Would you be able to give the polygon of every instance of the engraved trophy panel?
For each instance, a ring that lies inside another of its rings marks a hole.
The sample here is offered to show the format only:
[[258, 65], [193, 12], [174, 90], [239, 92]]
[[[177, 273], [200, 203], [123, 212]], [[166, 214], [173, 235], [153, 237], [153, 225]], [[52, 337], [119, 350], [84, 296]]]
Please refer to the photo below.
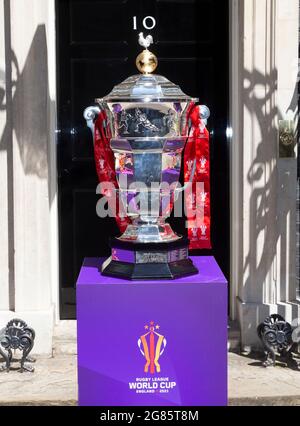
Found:
[[112, 133], [114, 138], [123, 138], [132, 137], [137, 138], [150, 137], [170, 137], [182, 135], [182, 131], [184, 123], [182, 119], [182, 112], [186, 110], [187, 103], [169, 103], [165, 105], [151, 103], [146, 106], [145, 103], [139, 103], [135, 104], [122, 102], [115, 104], [108, 103], [109, 113], [112, 117], [113, 125]]

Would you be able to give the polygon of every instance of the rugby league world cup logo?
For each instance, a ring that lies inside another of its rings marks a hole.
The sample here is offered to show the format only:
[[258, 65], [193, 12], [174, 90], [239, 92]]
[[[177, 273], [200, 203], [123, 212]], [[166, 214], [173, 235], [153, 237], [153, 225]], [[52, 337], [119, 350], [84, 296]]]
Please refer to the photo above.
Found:
[[152, 320], [149, 325], [145, 325], [146, 334], [142, 335], [138, 340], [138, 346], [142, 355], [146, 358], [146, 363], [144, 369], [145, 373], [155, 374], [155, 372], [160, 373], [161, 369], [159, 362], [159, 360], [165, 349], [167, 344], [166, 338], [162, 335], [158, 333], [160, 326], [155, 324]]

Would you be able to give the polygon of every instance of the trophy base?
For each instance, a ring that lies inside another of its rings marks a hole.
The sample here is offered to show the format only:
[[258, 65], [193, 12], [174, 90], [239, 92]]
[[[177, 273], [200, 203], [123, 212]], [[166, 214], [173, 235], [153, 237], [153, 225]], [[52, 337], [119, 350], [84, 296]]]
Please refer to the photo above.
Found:
[[112, 256], [102, 265], [102, 275], [109, 276], [130, 280], [172, 280], [197, 274], [198, 270], [193, 263], [188, 257], [188, 249], [189, 241], [184, 238], [180, 238], [179, 240], [171, 243], [135, 243], [123, 242], [117, 239], [111, 240]]

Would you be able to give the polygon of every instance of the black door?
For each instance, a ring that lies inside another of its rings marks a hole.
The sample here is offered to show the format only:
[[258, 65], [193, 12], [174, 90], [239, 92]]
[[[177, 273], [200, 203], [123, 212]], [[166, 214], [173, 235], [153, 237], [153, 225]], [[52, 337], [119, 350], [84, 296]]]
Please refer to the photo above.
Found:
[[[159, 59], [158, 73], [180, 85], [184, 92], [200, 99], [202, 103], [210, 107], [212, 115], [208, 125], [212, 135], [211, 159], [212, 163], [212, 227], [213, 251], [195, 254], [214, 254], [225, 274], [229, 279], [229, 150], [226, 137], [228, 117], [228, 0], [57, 0], [58, 98], [58, 181], [59, 195], [61, 319], [75, 319], [75, 283], [84, 257], [109, 256], [108, 237], [119, 233], [114, 219], [99, 219], [96, 215], [97, 196], [95, 192], [97, 181], [93, 156], [92, 137], [82, 116], [84, 108], [92, 104], [95, 98], [105, 96], [115, 85], [136, 72], [135, 59], [141, 49], [137, 42], [139, 32], [152, 33], [155, 43], [152, 49]], [[176, 231], [183, 233], [183, 220], [172, 221]], [[155, 18], [156, 26], [147, 31], [143, 26], [152, 27], [155, 21], [148, 16]]]

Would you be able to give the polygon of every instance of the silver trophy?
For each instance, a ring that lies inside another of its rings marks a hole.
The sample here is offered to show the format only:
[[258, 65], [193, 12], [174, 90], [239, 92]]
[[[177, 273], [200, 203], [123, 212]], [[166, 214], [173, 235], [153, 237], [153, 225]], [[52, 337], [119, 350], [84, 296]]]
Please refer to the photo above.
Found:
[[[116, 174], [118, 183], [118, 196], [127, 215], [131, 221], [123, 235], [111, 240], [112, 256], [102, 265], [102, 274], [135, 280], [173, 279], [194, 274], [198, 272], [188, 256], [188, 240], [174, 232], [166, 220], [172, 212], [176, 198], [190, 183], [183, 187], [178, 188], [181, 168], [182, 156], [189, 134], [189, 124], [187, 120], [187, 113], [191, 102], [196, 103], [199, 99], [192, 98], [183, 93], [181, 89], [163, 76], [151, 74], [157, 67], [157, 59], [148, 49], [153, 37], [140, 35], [140, 44], [147, 48], [137, 57], [137, 67], [143, 74], [131, 76], [115, 87], [106, 97], [96, 100], [97, 105], [85, 109], [84, 117], [94, 134], [94, 122], [101, 110], [105, 111], [111, 136], [110, 147], [114, 153]], [[208, 107], [201, 107], [202, 119], [206, 120], [209, 116]], [[195, 162], [192, 166], [191, 181], [196, 167]]]

